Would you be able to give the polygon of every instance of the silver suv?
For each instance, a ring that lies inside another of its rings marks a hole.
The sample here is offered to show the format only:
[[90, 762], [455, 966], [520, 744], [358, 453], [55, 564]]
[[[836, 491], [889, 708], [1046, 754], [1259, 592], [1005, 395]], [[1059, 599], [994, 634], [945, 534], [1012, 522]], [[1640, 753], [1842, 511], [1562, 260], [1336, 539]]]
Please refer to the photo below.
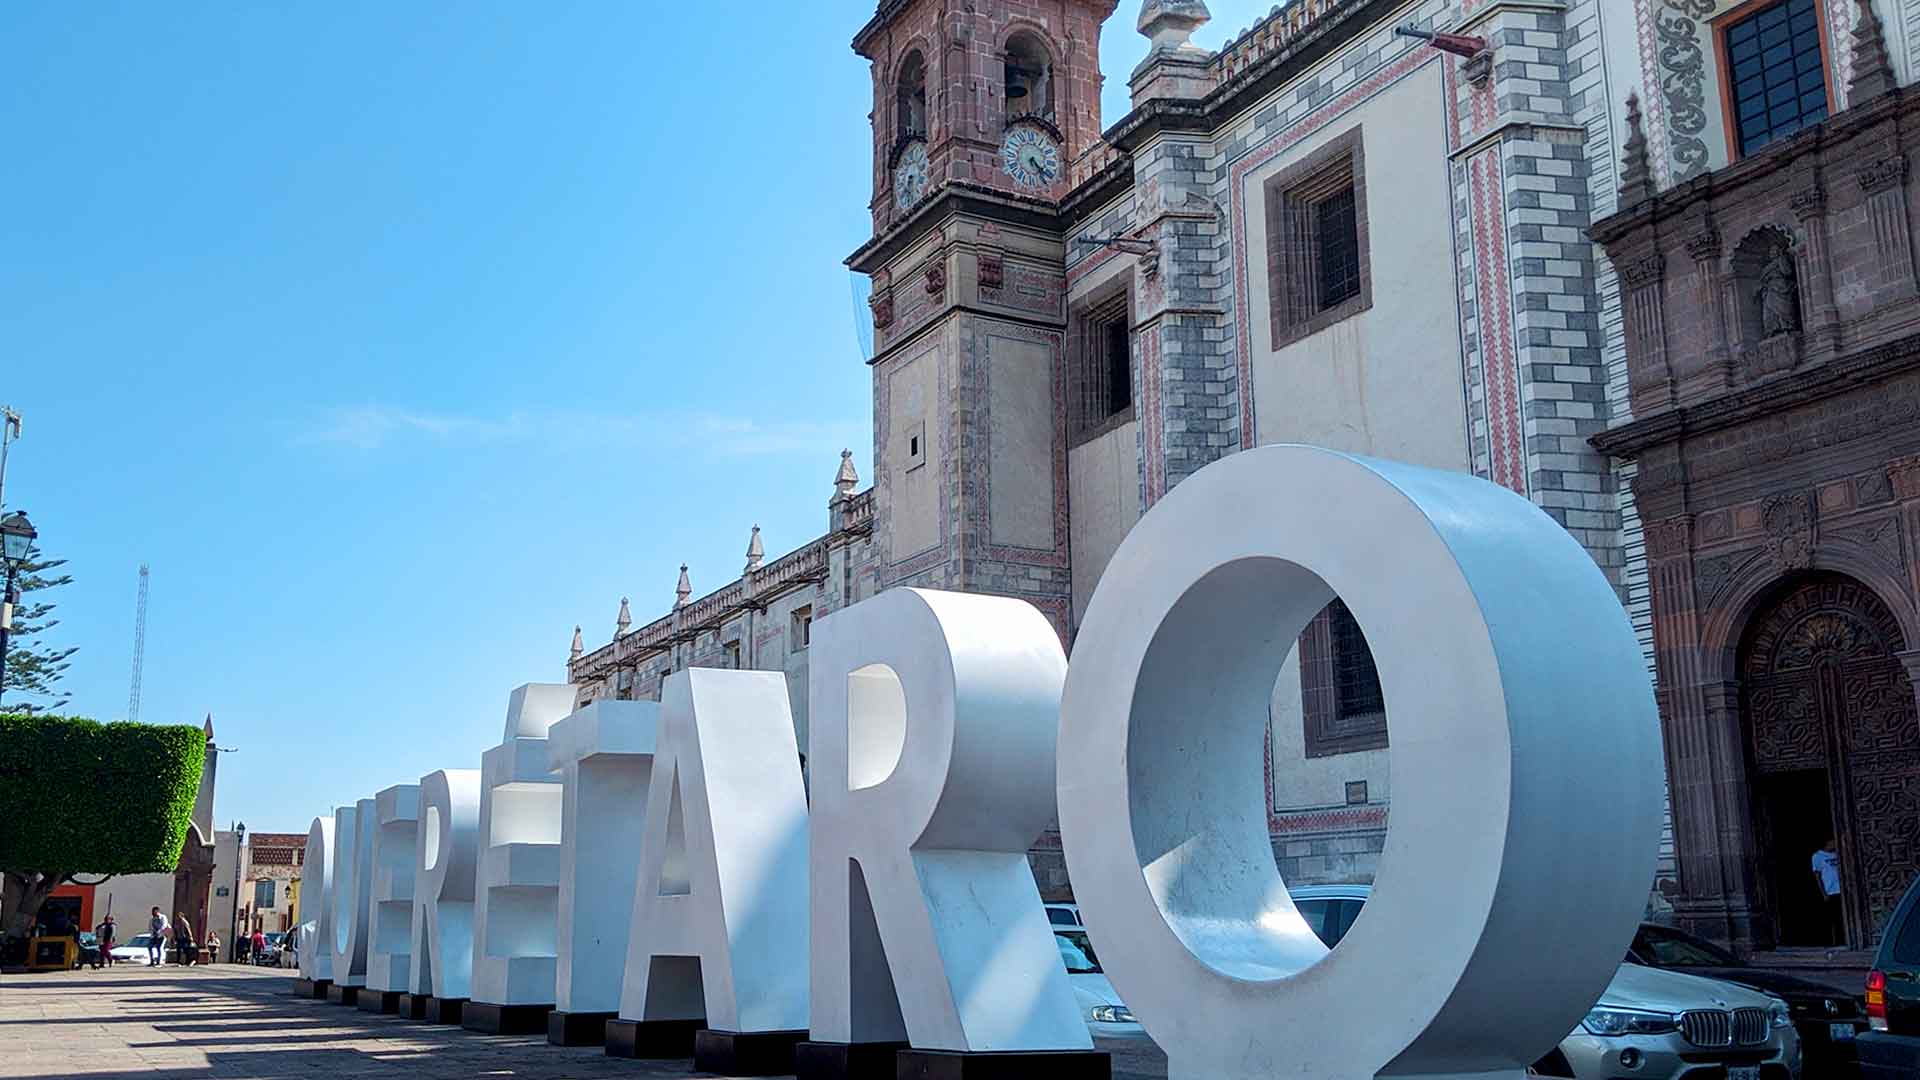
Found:
[[[1624, 962], [1581, 1025], [1529, 1071], [1534, 1075], [1589, 1080], [1610, 1080], [1622, 1076], [1642, 1080], [1788, 1080], [1799, 1076], [1802, 1050], [1785, 1000], [1726, 982]], [[1297, 887], [1289, 891], [1306, 923], [1331, 949], [1347, 931], [1371, 892], [1365, 884]]]

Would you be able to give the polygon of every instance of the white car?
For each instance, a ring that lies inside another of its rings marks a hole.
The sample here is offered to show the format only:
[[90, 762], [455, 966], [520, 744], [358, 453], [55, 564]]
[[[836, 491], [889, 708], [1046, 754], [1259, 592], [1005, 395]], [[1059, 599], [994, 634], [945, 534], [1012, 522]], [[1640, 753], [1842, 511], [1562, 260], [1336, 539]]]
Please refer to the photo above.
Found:
[[1113, 1038], [1146, 1038], [1144, 1028], [1137, 1022], [1103, 972], [1086, 931], [1080, 928], [1069, 928], [1055, 925], [1054, 932], [1057, 946], [1083, 1019], [1093, 1036]]
[[[116, 945], [110, 952], [115, 963], [147, 963], [150, 958], [148, 947], [151, 938], [151, 934], [141, 933], [125, 943]], [[162, 959], [164, 963], [171, 959], [171, 946], [163, 940], [162, 945]]]
[[1050, 924], [1055, 927], [1080, 927], [1084, 925], [1077, 904], [1049, 902], [1044, 904]]

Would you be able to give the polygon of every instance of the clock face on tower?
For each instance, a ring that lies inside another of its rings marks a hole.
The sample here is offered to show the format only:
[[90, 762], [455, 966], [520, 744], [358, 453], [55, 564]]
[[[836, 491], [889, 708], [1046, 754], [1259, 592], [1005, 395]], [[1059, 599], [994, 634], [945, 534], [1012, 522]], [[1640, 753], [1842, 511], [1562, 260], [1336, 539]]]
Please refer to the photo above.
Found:
[[1021, 123], [1009, 129], [1003, 141], [1001, 155], [1004, 170], [1019, 186], [1034, 188], [1046, 187], [1059, 179], [1062, 174], [1060, 146], [1052, 135], [1041, 127], [1031, 123]]
[[929, 160], [924, 140], [914, 139], [906, 145], [898, 157], [893, 180], [896, 202], [899, 208], [904, 210], [916, 204], [924, 195], [928, 186], [929, 170]]

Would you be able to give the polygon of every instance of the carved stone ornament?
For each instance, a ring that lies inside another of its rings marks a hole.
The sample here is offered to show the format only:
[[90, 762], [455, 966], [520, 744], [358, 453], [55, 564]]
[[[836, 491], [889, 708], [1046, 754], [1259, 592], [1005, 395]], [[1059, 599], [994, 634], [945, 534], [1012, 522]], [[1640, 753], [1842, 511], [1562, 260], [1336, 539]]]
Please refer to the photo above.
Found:
[[1717, 230], [1708, 227], [1687, 238], [1684, 244], [1686, 251], [1695, 261], [1706, 261], [1718, 258], [1722, 252], [1722, 239]]
[[1005, 268], [1004, 259], [997, 253], [992, 254], [982, 253], [978, 260], [978, 284], [983, 289], [1000, 289], [1004, 287], [1005, 277]]
[[881, 329], [889, 327], [894, 322], [894, 308], [891, 290], [874, 292], [869, 298], [869, 302], [875, 327]]
[[1795, 192], [1790, 199], [1790, 208], [1797, 219], [1802, 221], [1825, 214], [1827, 197], [1823, 188], [1817, 185], [1812, 185]]
[[1891, 156], [1875, 160], [1857, 171], [1857, 179], [1863, 193], [1872, 194], [1905, 182], [1909, 169], [1909, 162], [1905, 155], [1897, 153]]
[[928, 270], [924, 285], [926, 293], [933, 296], [938, 296], [944, 293], [946, 288], [946, 272], [943, 265], [935, 265]]
[[1814, 544], [1814, 520], [1811, 500], [1806, 492], [1788, 492], [1769, 496], [1762, 505], [1762, 528], [1766, 538], [1766, 549], [1776, 571], [1780, 573], [1811, 567]]
[[1893, 496], [1903, 501], [1920, 499], [1920, 457], [1906, 457], [1890, 461], [1885, 470], [1892, 487]]
[[1685, 555], [1690, 550], [1693, 520], [1689, 514], [1648, 523], [1644, 526], [1643, 537], [1647, 555], [1652, 559], [1662, 559]]
[[1645, 256], [1627, 261], [1620, 266], [1619, 274], [1623, 282], [1630, 288], [1638, 288], [1659, 281], [1664, 275], [1664, 256], [1657, 251]]

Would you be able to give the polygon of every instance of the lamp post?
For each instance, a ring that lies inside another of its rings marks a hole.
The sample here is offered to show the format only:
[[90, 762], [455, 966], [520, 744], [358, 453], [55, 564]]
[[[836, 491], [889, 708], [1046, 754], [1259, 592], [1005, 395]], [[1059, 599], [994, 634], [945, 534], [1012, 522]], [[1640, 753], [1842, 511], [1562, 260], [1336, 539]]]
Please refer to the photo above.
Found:
[[238, 956], [238, 916], [240, 905], [241, 882], [246, 863], [245, 850], [246, 827], [244, 822], [236, 822], [234, 831], [236, 848], [235, 853], [236, 860], [234, 894], [232, 899], [230, 933], [228, 949], [230, 962]]
[[23, 511], [17, 511], [0, 518], [0, 558], [5, 564], [4, 588], [0, 588], [0, 697], [4, 694], [6, 661], [13, 609], [19, 595], [16, 582], [19, 569], [25, 565], [30, 550], [37, 534]]

